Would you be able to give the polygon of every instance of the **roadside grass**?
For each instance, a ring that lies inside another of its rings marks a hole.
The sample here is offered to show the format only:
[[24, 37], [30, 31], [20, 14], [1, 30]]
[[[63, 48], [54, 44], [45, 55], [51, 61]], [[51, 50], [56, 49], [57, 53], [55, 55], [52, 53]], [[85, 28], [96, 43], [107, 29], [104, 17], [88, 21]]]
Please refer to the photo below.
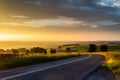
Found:
[[99, 54], [105, 56], [106, 60], [103, 64], [103, 65], [101, 66], [106, 67], [110, 70], [112, 70], [114, 74], [120, 74], [120, 51], [110, 51], [106, 52], [95, 52], [90, 54]]
[[[0, 70], [2, 70], [14, 68], [18, 67], [25, 66], [29, 65], [42, 63], [52, 61], [63, 59], [71, 58], [73, 57], [80, 56], [82, 54], [99, 54], [105, 56], [106, 60], [103, 64], [103, 65], [101, 66], [106, 67], [111, 70], [116, 74], [120, 74], [120, 45], [118, 44], [109, 44], [108, 47], [109, 47], [108, 52], [98, 52], [100, 51], [95, 52], [91, 53], [87, 52], [89, 47], [89, 45], [81, 45], [78, 47], [76, 48], [78, 48], [78, 52], [72, 53], [64, 53], [66, 52], [61, 53], [63, 52], [59, 53], [58, 52], [55, 54], [46, 54], [48, 55], [42, 54], [32, 54], [21, 56], [10, 58], [2, 60], [0, 60]], [[98, 50], [99, 50], [99, 46], [100, 46], [98, 43]]]
[[[99, 51], [99, 46], [102, 44], [96, 44], [98, 47], [98, 48], [97, 52], [89, 53], [90, 54], [99, 54], [105, 56], [106, 60], [103, 64], [102, 66], [105, 67], [109, 68], [108, 69], [113, 71], [115, 75], [116, 74], [120, 74], [120, 44], [108, 44], [108, 51], [106, 52], [101, 52]], [[87, 53], [88, 55], [88, 52], [84, 52], [88, 50], [88, 46], [86, 45], [83, 46], [82, 44], [80, 47], [80, 51], [79, 49], [80, 53], [86, 54]]]
[[120, 51], [109, 51], [107, 52], [95, 52], [91, 53], [87, 52], [81, 52], [77, 53], [79, 52], [71, 53], [66, 53], [68, 52], [53, 54], [45, 54], [47, 55], [43, 54], [32, 54], [21, 56], [14, 57], [2, 60], [0, 60], [0, 70], [4, 70], [18, 67], [26, 66], [36, 64], [47, 62], [59, 60], [64, 59], [75, 57], [80, 56], [82, 54], [99, 54], [105, 56], [106, 60], [103, 64], [103, 65], [101, 66], [106, 67], [111, 70], [116, 74], [120, 74]]
[[47, 62], [58, 60], [70, 58], [79, 56], [82, 54], [76, 53], [58, 53], [56, 54], [46, 54], [48, 55], [42, 54], [32, 54], [21, 56], [10, 58], [2, 60], [0, 60], [0, 70], [4, 70], [18, 67], [32, 65], [33, 64], [37, 64]]

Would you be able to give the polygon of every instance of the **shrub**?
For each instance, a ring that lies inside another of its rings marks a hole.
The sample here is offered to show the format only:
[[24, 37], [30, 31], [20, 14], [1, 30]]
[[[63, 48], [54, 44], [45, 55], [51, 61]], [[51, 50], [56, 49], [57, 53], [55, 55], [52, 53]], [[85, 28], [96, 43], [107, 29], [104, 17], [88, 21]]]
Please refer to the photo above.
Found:
[[89, 50], [87, 51], [92, 52], [96, 52], [97, 50], [97, 46], [94, 44], [89, 44]]
[[100, 47], [100, 51], [108, 51], [108, 46], [106, 45], [101, 45]]
[[66, 52], [71, 52], [71, 48], [67, 47], [69, 48], [66, 48]]
[[31, 53], [42, 53], [46, 54], [47, 53], [46, 49], [38, 47], [35, 47], [31, 49]]
[[51, 54], [55, 54], [56, 52], [56, 50], [55, 49], [51, 49], [50, 52]]

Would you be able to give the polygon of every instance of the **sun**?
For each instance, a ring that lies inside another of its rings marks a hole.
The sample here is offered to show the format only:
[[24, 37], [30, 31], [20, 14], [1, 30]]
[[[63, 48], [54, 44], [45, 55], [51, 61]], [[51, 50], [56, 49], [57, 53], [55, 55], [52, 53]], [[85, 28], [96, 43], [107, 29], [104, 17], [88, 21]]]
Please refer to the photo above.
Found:
[[24, 35], [16, 34], [0, 34], [0, 41], [7, 41], [14, 40], [18, 40], [25, 37]]

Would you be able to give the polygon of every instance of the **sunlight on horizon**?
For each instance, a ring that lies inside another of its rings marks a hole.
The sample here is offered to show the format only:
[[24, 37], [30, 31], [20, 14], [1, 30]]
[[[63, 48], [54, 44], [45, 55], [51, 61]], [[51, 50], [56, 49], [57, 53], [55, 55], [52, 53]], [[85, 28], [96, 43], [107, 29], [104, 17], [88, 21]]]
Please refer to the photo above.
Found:
[[27, 37], [27, 35], [19, 34], [0, 34], [0, 41], [10, 41], [17, 40], [21, 40], [26, 38], [29, 38], [29, 36]]
[[[102, 0], [96, 1], [91, 1], [92, 5], [85, 5], [90, 3], [88, 1], [74, 0], [65, 0], [67, 1], [62, 0], [58, 1], [47, 0], [27, 0], [27, 4], [25, 0], [14, 0], [13, 2], [9, 0], [0, 0], [0, 41], [102, 41], [111, 41], [115, 40], [116, 41], [120, 40], [120, 35], [119, 37], [120, 31], [120, 22], [118, 19], [120, 16], [120, 8], [119, 10], [120, 5], [118, 0], [111, 1], [111, 0], [106, 1]], [[100, 11], [103, 14], [99, 14]]]
[[47, 36], [45, 35], [30, 34], [0, 34], [0, 41], [43, 41], [50, 40], [51, 39], [50, 35]]

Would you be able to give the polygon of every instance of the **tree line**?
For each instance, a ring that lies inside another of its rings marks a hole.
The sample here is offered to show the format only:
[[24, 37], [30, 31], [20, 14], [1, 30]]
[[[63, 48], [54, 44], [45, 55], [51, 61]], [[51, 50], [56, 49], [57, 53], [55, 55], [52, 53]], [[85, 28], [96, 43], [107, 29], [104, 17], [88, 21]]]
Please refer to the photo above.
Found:
[[[94, 44], [89, 44], [89, 48], [88, 52], [94, 52], [98, 51], [98, 46]], [[100, 44], [99, 51], [105, 52], [103, 51], [108, 51], [108, 46], [105, 44], [101, 45]]]
[[31, 54], [36, 53], [47, 54], [48, 52], [52, 54], [55, 54], [56, 53], [56, 49], [53, 49], [53, 48], [49, 50], [48, 50], [44, 48], [38, 47], [34, 47], [29, 49], [23, 48], [14, 49], [10, 49], [4, 50], [5, 49], [0, 49], [0, 53], [3, 54], [5, 53], [10, 54], [26, 54], [33, 53]]
[[[9, 54], [9, 53], [14, 54], [19, 54], [17, 53], [23, 54], [36, 53], [46, 54], [49, 53], [53, 54], [57, 53], [57, 50], [52, 48], [48, 50], [48, 49], [43, 48], [39, 47], [34, 47], [30, 49], [22, 48], [15, 49], [11, 49], [3, 50], [5, 49], [0, 49], [0, 52], [3, 53], [5, 52]], [[98, 46], [94, 44], [89, 44], [88, 52], [94, 52], [98, 51], [99, 48], [99, 51], [108, 51], [108, 46], [106, 44], [102, 45], [101, 44], [98, 48]], [[65, 49], [65, 52], [69, 52], [68, 53], [73, 51], [72, 48], [68, 47]], [[77, 52], [77, 51], [76, 50], [76, 52]]]

